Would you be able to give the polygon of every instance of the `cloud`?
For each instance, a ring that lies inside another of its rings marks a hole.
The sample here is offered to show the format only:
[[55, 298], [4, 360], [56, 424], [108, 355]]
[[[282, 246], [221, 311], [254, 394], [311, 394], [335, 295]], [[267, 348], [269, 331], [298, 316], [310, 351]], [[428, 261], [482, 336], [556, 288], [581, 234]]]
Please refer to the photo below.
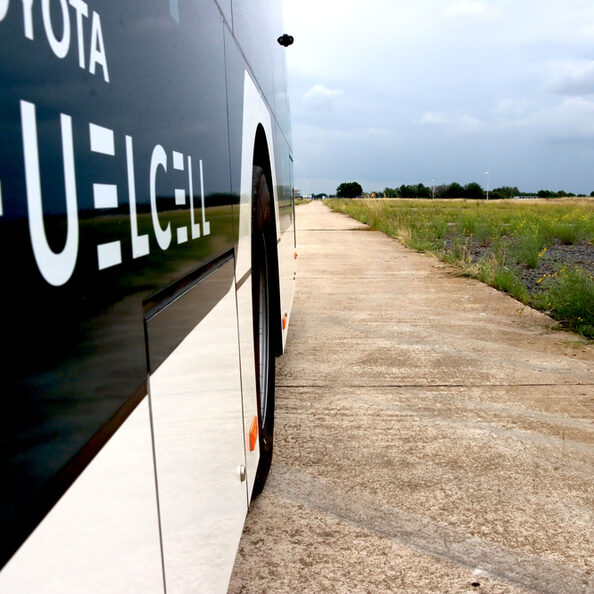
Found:
[[524, 129], [533, 137], [540, 136], [549, 142], [568, 144], [577, 144], [594, 141], [594, 101], [581, 97], [570, 97], [563, 100], [561, 104], [539, 110], [521, 119], [515, 121], [512, 127], [518, 130]]
[[425, 125], [446, 127], [450, 133], [457, 134], [470, 134], [475, 132], [481, 128], [482, 124], [480, 120], [468, 114], [451, 114], [440, 112], [436, 112], [426, 111], [418, 121], [421, 125]]
[[467, 113], [453, 112], [426, 112], [415, 122], [426, 128], [440, 130], [444, 136], [484, 136], [493, 139], [506, 138], [513, 142], [529, 139], [537, 142], [569, 144], [580, 144], [586, 141], [590, 142], [594, 141], [594, 99], [583, 97], [567, 97], [558, 103], [544, 107], [535, 108], [531, 101], [519, 99], [502, 99], [491, 112], [497, 117], [493, 119], [487, 117], [483, 121]]
[[486, 170], [493, 170], [502, 184], [523, 187], [578, 187], [586, 180], [586, 189], [591, 185], [594, 142], [594, 3], [590, 0], [425, 0], [421, 2], [377, 0], [373, 4], [347, 0], [339, 11], [318, 0], [283, 0], [290, 10], [285, 11], [287, 32], [295, 36], [296, 42], [287, 53], [293, 124], [295, 176], [332, 181], [328, 186], [312, 184], [312, 191], [333, 191], [340, 182], [351, 179], [377, 181], [368, 190], [394, 184], [396, 179], [406, 184], [434, 178], [466, 180]]
[[368, 127], [367, 132], [371, 137], [382, 138], [389, 137], [391, 133], [390, 131], [384, 128], [369, 128]]
[[424, 113], [420, 119], [420, 124], [439, 125], [448, 124], [450, 123], [450, 119], [444, 115], [440, 113], [430, 112], [429, 111]]
[[442, 17], [447, 20], [471, 21], [474, 22], [479, 21], [483, 22], [492, 20], [495, 15], [494, 11], [483, 2], [479, 0], [455, 0], [446, 7], [442, 12]]
[[515, 117], [523, 115], [528, 107], [529, 103], [527, 100], [520, 98], [508, 98], [500, 100], [493, 110], [496, 115], [506, 117]]
[[564, 73], [559, 76], [557, 81], [551, 86], [551, 90], [556, 93], [564, 95], [579, 96], [590, 95], [594, 95], [594, 61], [588, 61], [577, 64], [567, 65]]
[[305, 104], [309, 107], [317, 111], [320, 110], [332, 110], [343, 96], [344, 92], [338, 89], [329, 89], [321, 84], [316, 84], [306, 92], [303, 98]]

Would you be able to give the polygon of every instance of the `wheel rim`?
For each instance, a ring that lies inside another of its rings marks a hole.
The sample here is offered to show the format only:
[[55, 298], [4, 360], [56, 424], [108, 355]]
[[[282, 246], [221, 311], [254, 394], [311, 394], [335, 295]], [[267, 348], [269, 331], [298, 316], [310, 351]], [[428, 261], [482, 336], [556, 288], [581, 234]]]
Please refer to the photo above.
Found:
[[[269, 357], [269, 307], [268, 284], [268, 274], [266, 257], [264, 255], [263, 260], [258, 268], [258, 313], [257, 317], [258, 321], [258, 383], [260, 414], [262, 428], [265, 425], [268, 402]], [[262, 236], [263, 254], [266, 254], [266, 245], [264, 236]]]

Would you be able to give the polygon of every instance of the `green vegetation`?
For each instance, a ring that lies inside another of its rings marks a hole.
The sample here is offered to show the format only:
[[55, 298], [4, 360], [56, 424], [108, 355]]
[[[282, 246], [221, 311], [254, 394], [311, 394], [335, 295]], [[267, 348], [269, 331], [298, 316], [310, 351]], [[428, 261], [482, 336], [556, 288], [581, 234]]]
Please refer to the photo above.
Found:
[[310, 202], [311, 202], [311, 200], [306, 198], [296, 198], [294, 199], [294, 203], [297, 207], [297, 205], [306, 204]]
[[336, 195], [340, 198], [355, 198], [359, 197], [363, 194], [363, 190], [361, 185], [357, 182], [345, 182], [340, 184], [337, 188]]
[[408, 246], [421, 251], [428, 251], [459, 267], [462, 274], [476, 278], [509, 294], [521, 301], [546, 312], [564, 325], [590, 339], [594, 339], [594, 200], [565, 200], [561, 201], [510, 201], [500, 202], [445, 200], [329, 200], [329, 206], [403, 241]]
[[[453, 199], [457, 198], [476, 199], [487, 199], [487, 192], [476, 182], [472, 182], [463, 186], [456, 182], [445, 184], [428, 187], [423, 184], [403, 185], [397, 188], [386, 187], [382, 192], [375, 192], [376, 197], [397, 198], [432, 198]], [[575, 197], [577, 195], [561, 190], [557, 191], [543, 190], [536, 192], [521, 192], [517, 187], [503, 186], [489, 190], [488, 199], [510, 199], [520, 195], [547, 198]]]

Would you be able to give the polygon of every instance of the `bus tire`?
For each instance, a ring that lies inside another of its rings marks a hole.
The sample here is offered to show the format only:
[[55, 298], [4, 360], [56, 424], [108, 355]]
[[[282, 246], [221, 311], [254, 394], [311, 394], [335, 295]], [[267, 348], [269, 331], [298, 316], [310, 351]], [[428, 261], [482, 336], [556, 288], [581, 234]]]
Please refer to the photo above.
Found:
[[272, 204], [267, 180], [263, 168], [253, 167], [252, 199], [252, 299], [256, 386], [258, 409], [258, 433], [260, 456], [252, 493], [255, 497], [263, 490], [271, 465], [273, 449], [274, 411], [275, 395], [275, 349], [271, 315], [274, 292], [272, 288], [272, 265], [271, 250], [276, 248], [273, 231]]

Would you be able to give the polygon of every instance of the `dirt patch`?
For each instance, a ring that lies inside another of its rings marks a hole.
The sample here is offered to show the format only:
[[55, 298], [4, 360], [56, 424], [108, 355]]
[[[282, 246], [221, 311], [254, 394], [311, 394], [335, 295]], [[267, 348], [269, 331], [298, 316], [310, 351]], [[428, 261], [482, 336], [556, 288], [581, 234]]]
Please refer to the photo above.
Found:
[[[578, 267], [589, 275], [594, 277], [594, 245], [587, 242], [571, 245], [557, 243], [547, 248], [541, 254], [536, 268], [530, 268], [526, 266], [509, 262], [508, 266], [516, 266], [522, 282], [531, 295], [535, 295], [542, 291], [547, 284], [542, 281], [548, 277], [552, 277], [564, 268], [568, 269]], [[462, 246], [463, 256], [468, 262], [475, 264], [495, 256], [495, 251], [492, 246], [474, 241], [469, 241], [467, 245]], [[444, 239], [442, 254], [454, 252], [457, 248], [453, 239]]]
[[584, 242], [584, 243], [573, 245], [554, 245], [548, 248], [539, 259], [538, 266], [536, 269], [522, 269], [522, 281], [531, 294], [537, 294], [542, 288], [542, 282], [538, 281], [546, 276], [552, 276], [564, 267], [569, 268], [578, 267], [591, 276], [594, 275], [594, 246]]

